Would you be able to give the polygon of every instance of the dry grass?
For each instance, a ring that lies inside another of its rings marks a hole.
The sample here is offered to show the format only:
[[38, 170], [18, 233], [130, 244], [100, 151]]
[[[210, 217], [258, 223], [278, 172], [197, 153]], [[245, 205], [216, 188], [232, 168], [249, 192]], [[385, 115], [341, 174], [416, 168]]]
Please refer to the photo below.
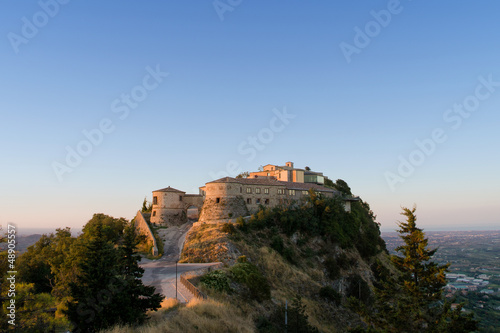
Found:
[[180, 303], [177, 299], [173, 298], [167, 298], [163, 300], [161, 304], [161, 309], [166, 310], [173, 308], [179, 305]]
[[182, 252], [180, 262], [220, 262], [227, 262], [235, 259], [228, 241], [227, 234], [221, 231], [222, 223], [218, 224], [201, 224], [196, 226], [191, 229], [186, 237], [185, 243]]
[[194, 299], [185, 306], [178, 309], [174, 315], [165, 317], [161, 320], [155, 320], [143, 326], [135, 328], [121, 326], [117, 326], [109, 330], [103, 331], [102, 333], [158, 333], [162, 332], [167, 333], [176, 333], [180, 332], [187, 333], [195, 332], [200, 333], [222, 332], [220, 333], [239, 332], [255, 332], [255, 327], [251, 316], [245, 316], [242, 312], [232, 305], [225, 303], [216, 302], [212, 300], [204, 300]]

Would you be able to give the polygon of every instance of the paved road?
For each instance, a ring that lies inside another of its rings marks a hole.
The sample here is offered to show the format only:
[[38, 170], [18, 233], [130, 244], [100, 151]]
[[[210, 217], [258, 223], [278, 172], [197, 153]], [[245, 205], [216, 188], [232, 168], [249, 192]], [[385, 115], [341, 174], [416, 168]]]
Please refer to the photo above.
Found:
[[[178, 259], [187, 233], [193, 224], [189, 222], [178, 227], [175, 226], [157, 230], [161, 239], [164, 240], [164, 254], [161, 259], [153, 260], [149, 260], [145, 258], [141, 260], [140, 265], [145, 271], [142, 280], [145, 285], [155, 285], [156, 291], [166, 296], [166, 298], [176, 298], [176, 265], [175, 263]], [[179, 277], [181, 273], [200, 269], [219, 264], [217, 263], [212, 263], [208, 264], [177, 264], [177, 297], [182, 302], [187, 302], [194, 297], [180, 282]]]
[[[168, 263], [165, 261], [156, 260], [143, 264], [141, 261], [141, 265], [145, 270], [142, 280], [145, 285], [152, 285], [156, 287], [156, 291], [166, 296], [166, 298], [175, 298], [175, 287], [176, 267], [175, 263]], [[217, 265], [217, 263], [212, 263], [208, 264], [177, 264], [177, 275], [178, 299], [182, 302], [188, 302], [193, 296], [180, 282], [179, 278], [181, 273], [205, 268], [210, 266]]]

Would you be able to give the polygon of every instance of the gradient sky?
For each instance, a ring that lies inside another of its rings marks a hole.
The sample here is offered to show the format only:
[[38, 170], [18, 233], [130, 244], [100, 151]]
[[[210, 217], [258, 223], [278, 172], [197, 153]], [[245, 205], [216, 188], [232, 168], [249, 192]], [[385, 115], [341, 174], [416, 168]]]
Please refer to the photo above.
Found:
[[[359, 196], [370, 204], [384, 230], [394, 229], [402, 207], [417, 204], [418, 224], [426, 230], [499, 228], [500, 114], [500, 2], [366, 1], [218, 1], [218, 12], [212, 1], [105, 1], [70, 1], [64, 5], [52, 0], [32, 1], [3, 1], [0, 16], [0, 153], [0, 224], [16, 223], [18, 228], [65, 227], [81, 228], [96, 212], [131, 219], [152, 190], [171, 186], [191, 193], [235, 165], [242, 171], [254, 171], [261, 165], [293, 161], [298, 168], [308, 166], [334, 179], [343, 178]], [[114, 129], [100, 139], [71, 171], [57, 177], [53, 163], [65, 164], [67, 150], [85, 146], [84, 132], [98, 128], [103, 121]], [[414, 140], [428, 142], [437, 128], [446, 139], [428, 147], [427, 155], [421, 152]], [[141, 96], [144, 77], [155, 70], [169, 74], [157, 84], [150, 78], [145, 79], [151, 90]], [[293, 116], [278, 131], [270, 132], [274, 116], [285, 111]], [[415, 161], [414, 171], [399, 175], [400, 157]], [[454, 105], [466, 103], [475, 110], [464, 116], [452, 112]], [[132, 109], [120, 99], [134, 92], [141, 100]], [[391, 188], [386, 179], [389, 172], [402, 178]], [[260, 136], [258, 149], [251, 155], [251, 138]], [[357, 51], [346, 57], [341, 47], [348, 44]], [[486, 86], [480, 80], [493, 82]]]

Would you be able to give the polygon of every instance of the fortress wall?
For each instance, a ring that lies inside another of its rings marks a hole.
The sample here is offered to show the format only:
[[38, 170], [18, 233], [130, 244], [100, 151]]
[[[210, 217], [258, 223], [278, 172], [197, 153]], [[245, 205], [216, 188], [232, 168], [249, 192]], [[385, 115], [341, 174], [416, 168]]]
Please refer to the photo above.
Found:
[[158, 255], [158, 249], [157, 245], [156, 240], [149, 226], [141, 212], [142, 211], [138, 211], [135, 218], [135, 226], [138, 231], [142, 234], [146, 235], [148, 241], [151, 241], [153, 245], [152, 252], [154, 256]]
[[215, 198], [206, 198], [201, 212], [200, 214], [199, 221], [207, 221], [225, 219], [232, 218], [236, 218], [240, 216], [245, 216], [249, 215], [249, 213], [245, 202], [241, 196], [234, 196], [232, 197], [221, 197], [218, 203], [217, 203]]
[[181, 209], [173, 208], [175, 209], [165, 208], [153, 208], [153, 213], [156, 216], [152, 216], [151, 219], [152, 223], [154, 223], [158, 225], [175, 226], [181, 225], [187, 222], [187, 214], [185, 209]]
[[239, 189], [243, 187], [241, 184], [233, 183], [214, 183], [206, 185], [206, 198], [224, 197], [228, 197], [240, 195], [243, 191]]
[[200, 211], [203, 204], [203, 196], [194, 194], [187, 194], [183, 196], [184, 206], [186, 209], [190, 207], [191, 206], [196, 206]]

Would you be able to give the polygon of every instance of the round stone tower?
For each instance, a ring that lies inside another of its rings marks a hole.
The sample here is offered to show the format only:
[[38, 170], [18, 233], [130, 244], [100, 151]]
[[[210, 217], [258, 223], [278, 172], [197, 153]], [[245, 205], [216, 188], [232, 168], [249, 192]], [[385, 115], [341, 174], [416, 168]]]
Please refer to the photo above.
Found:
[[169, 187], [159, 190], [153, 191], [153, 202], [150, 222], [158, 225], [179, 225], [185, 223], [187, 219], [184, 200], [185, 192], [176, 189]]
[[245, 216], [250, 215], [242, 196], [243, 187], [238, 180], [230, 177], [226, 177], [218, 180], [207, 183], [203, 189], [205, 192], [205, 198], [199, 219], [199, 221], [205, 221], [218, 220], [232, 218], [236, 218], [240, 216]]

